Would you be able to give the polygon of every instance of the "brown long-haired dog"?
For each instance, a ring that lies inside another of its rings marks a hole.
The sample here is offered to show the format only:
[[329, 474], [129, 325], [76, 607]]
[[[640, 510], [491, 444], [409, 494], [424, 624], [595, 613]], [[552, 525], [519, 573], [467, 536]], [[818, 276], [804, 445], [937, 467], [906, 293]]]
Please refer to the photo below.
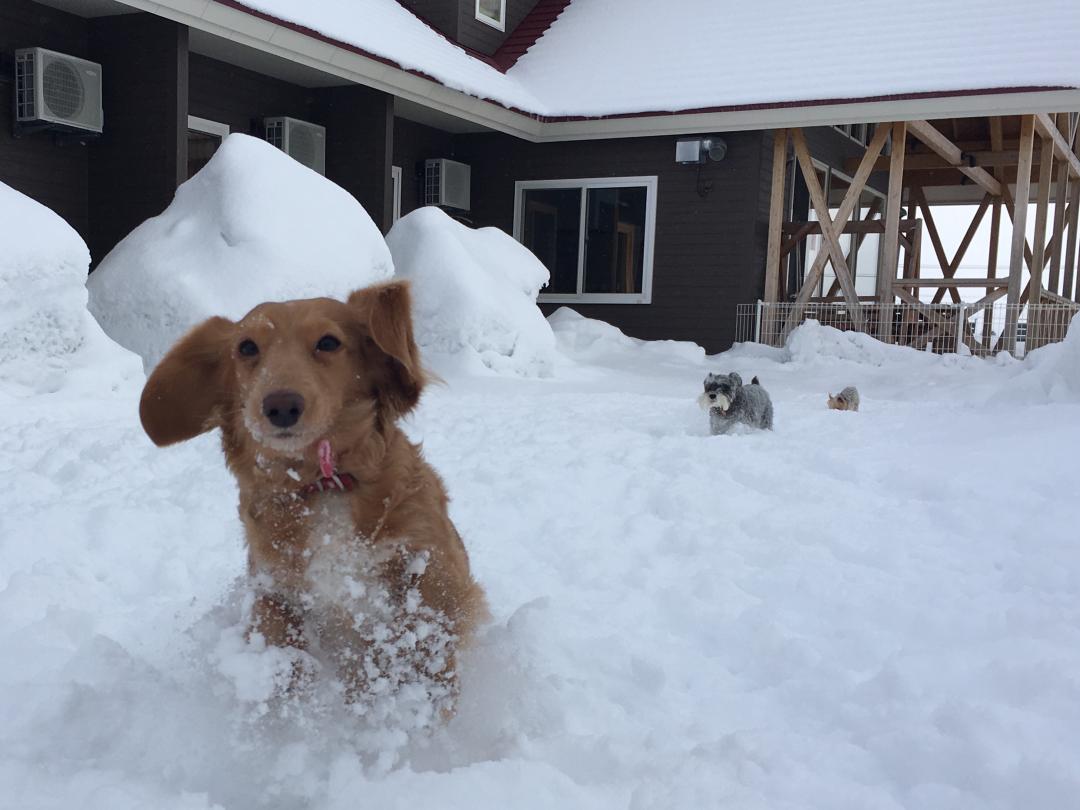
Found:
[[[406, 654], [414, 667], [455, 692], [455, 650], [485, 614], [484, 595], [472, 577], [465, 548], [448, 515], [447, 496], [441, 480], [395, 423], [416, 406], [426, 380], [412, 332], [408, 284], [398, 281], [358, 290], [345, 302], [320, 299], [261, 304], [236, 323], [217, 316], [194, 328], [172, 348], [150, 376], [141, 397], [140, 414], [145, 431], [158, 446], [184, 441], [219, 426], [227, 463], [238, 483], [252, 577], [258, 584], [251, 625], [269, 644], [328, 652], [352, 695], [380, 678], [385, 689], [391, 659]], [[354, 611], [356, 596], [364, 596], [363, 617]]]

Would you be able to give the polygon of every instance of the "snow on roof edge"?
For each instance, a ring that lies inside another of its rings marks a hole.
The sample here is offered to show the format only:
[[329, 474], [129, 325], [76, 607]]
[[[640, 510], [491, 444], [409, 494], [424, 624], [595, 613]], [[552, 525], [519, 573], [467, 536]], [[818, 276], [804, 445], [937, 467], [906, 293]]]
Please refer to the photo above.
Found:
[[[588, 112], [558, 112], [559, 105], [545, 105], [509, 70], [503, 68], [495, 57], [486, 57], [451, 40], [407, 8], [393, 0], [394, 5], [429, 30], [450, 48], [485, 71], [490, 71], [508, 82], [512, 89], [521, 91], [523, 96], [512, 101], [507, 94], [455, 79], [443, 78], [420, 67], [412, 67], [392, 57], [374, 52], [362, 46], [251, 4], [251, 0], [209, 0], [331, 45], [357, 54], [541, 123], [579, 122], [687, 115], [808, 108], [832, 105], [849, 105], [914, 100], [1080, 90], [1080, 84], [991, 85], [986, 87], [937, 89], [859, 96], [812, 97], [700, 106], [674, 106], [669, 109], [641, 108]], [[535, 42], [544, 39], [542, 33]]]

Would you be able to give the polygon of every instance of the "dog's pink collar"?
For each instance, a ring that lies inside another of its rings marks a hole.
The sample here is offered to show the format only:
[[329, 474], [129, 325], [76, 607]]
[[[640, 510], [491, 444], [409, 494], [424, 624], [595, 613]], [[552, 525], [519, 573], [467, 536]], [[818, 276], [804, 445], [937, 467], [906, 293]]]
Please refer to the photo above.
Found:
[[349, 492], [353, 490], [357, 482], [356, 477], [349, 473], [339, 473], [336, 469], [332, 448], [328, 439], [323, 439], [318, 442], [317, 453], [321, 477], [316, 481], [301, 488], [300, 493], [303, 498], [316, 493], [331, 491]]
[[343, 492], [350, 492], [356, 487], [357, 479], [350, 473], [335, 473], [329, 476], [322, 477], [318, 480], [304, 486], [300, 489], [300, 495], [305, 498], [317, 493], [338, 491]]

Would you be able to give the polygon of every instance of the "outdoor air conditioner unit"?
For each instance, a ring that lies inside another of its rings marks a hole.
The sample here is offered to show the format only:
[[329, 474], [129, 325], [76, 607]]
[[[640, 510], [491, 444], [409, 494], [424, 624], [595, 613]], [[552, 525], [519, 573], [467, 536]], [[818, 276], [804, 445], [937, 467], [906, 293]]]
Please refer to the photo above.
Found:
[[467, 211], [470, 210], [471, 167], [467, 164], [445, 159], [429, 159], [425, 161], [424, 182], [424, 204], [450, 207]]
[[44, 124], [98, 133], [102, 132], [103, 125], [102, 96], [102, 70], [99, 64], [42, 48], [24, 48], [15, 51], [15, 85], [16, 125]]
[[272, 117], [264, 119], [265, 139], [305, 166], [321, 174], [325, 175], [325, 153], [326, 129], [322, 126], [290, 117]]

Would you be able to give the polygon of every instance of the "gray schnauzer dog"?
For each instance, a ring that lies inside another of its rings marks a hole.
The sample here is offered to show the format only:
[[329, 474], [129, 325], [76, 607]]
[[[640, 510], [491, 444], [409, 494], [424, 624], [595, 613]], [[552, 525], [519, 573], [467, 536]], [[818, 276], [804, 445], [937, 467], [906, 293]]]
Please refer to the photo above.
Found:
[[709, 374], [704, 381], [704, 393], [697, 399], [702, 408], [708, 410], [712, 435], [726, 434], [738, 423], [760, 429], [773, 429], [773, 409], [770, 397], [755, 376], [749, 385], [744, 385], [739, 374], [733, 372], [726, 375]]

